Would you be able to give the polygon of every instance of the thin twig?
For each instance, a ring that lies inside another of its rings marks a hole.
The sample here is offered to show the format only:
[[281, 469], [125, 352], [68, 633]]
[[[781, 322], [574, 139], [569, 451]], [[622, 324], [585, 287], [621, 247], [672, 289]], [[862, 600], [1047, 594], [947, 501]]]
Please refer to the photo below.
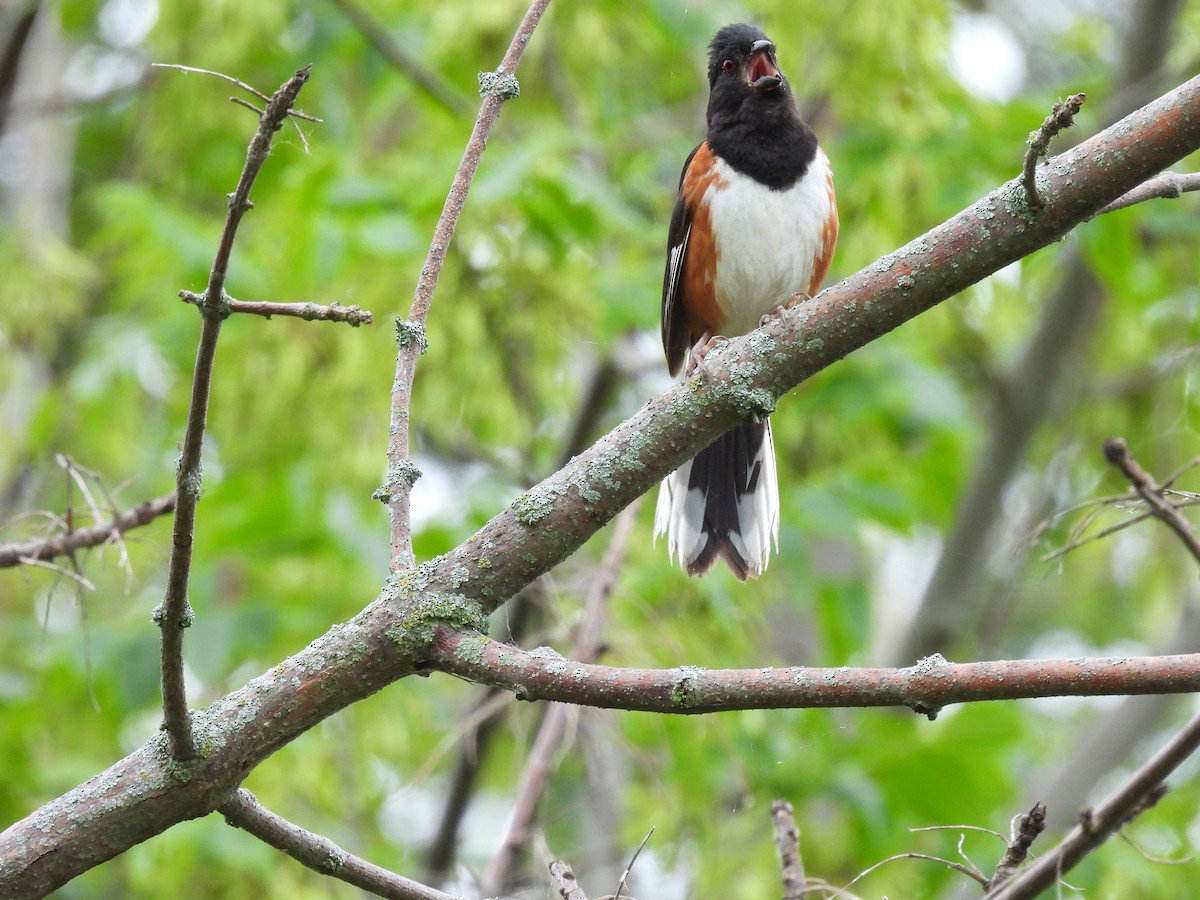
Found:
[[414, 375], [418, 357], [426, 350], [425, 325], [440, 272], [459, 217], [490, 133], [505, 100], [518, 96], [519, 87], [514, 74], [536, 27], [550, 0], [533, 0], [515, 34], [497, 72], [480, 75], [483, 99], [473, 130], [448, 194], [414, 292], [414, 297], [407, 319], [397, 321], [398, 348], [395, 379], [392, 391], [388, 473], [384, 484], [374, 496], [388, 504], [390, 516], [391, 570], [396, 572], [414, 563], [411, 541], [411, 489], [419, 475], [409, 458], [409, 416]]
[[1081, 92], [1068, 97], [1065, 101], [1056, 102], [1051, 113], [1037, 130], [1030, 135], [1023, 165], [1022, 180], [1028, 205], [1031, 209], [1040, 210], [1045, 206], [1036, 186], [1036, 169], [1039, 159], [1047, 153], [1050, 142], [1061, 130], [1072, 125], [1074, 117], [1079, 111], [1086, 99], [1085, 93]]
[[783, 900], [800, 900], [804, 897], [806, 882], [802, 858], [800, 852], [800, 833], [795, 821], [792, 805], [787, 800], [777, 799], [771, 803], [771, 813], [774, 829], [775, 841], [784, 889]]
[[202, 485], [201, 456], [217, 342], [223, 319], [228, 315], [224, 287], [237, 230], [244, 214], [252, 207], [249, 197], [252, 185], [270, 153], [273, 136], [279, 130], [309, 77], [311, 65], [298, 70], [269, 100], [247, 152], [246, 161], [233, 194], [229, 195], [227, 215], [201, 307], [202, 321], [186, 428], [177, 469], [177, 500], [167, 587], [163, 603], [155, 610], [154, 617], [161, 630], [161, 680], [165, 727], [170, 739], [172, 756], [179, 760], [191, 760], [195, 754], [183, 675], [183, 634], [194, 618], [187, 596], [194, 540], [196, 513]]
[[627, 881], [638, 858], [648, 842], [656, 830], [656, 826], [651, 826], [634, 852], [629, 862], [626, 866], [619, 880], [616, 892], [612, 895], [611, 900], [621, 900], [623, 894], [627, 886]]
[[451, 113], [460, 115], [468, 111], [468, 101], [433, 70], [426, 66], [400, 43], [394, 40], [382, 24], [360, 5], [349, 0], [330, 0], [378, 51], [381, 55], [409, 77], [433, 99]]
[[[178, 64], [164, 63], [151, 63], [151, 67], [171, 69], [187, 73], [203, 74], [225, 80], [230, 83], [260, 99], [265, 103], [272, 99], [252, 86], [236, 78], [220, 72]], [[290, 118], [295, 118], [318, 124], [324, 123], [322, 119], [305, 113], [298, 109], [289, 109], [286, 114]]]
[[1028, 857], [1030, 846], [1045, 828], [1046, 806], [1039, 801], [1029, 812], [1019, 817], [1016, 835], [1008, 845], [987, 888], [993, 890], [1011, 878]]
[[843, 893], [854, 884], [861, 880], [874, 871], [889, 863], [905, 859], [913, 859], [939, 862], [951, 869], [967, 876], [986, 887], [987, 879], [979, 871], [968, 865], [932, 855], [913, 852], [908, 852], [894, 855], [879, 861], [857, 875], [841, 889], [835, 892], [835, 896]]
[[1154, 199], [1179, 199], [1184, 193], [1200, 191], [1200, 173], [1178, 173], [1166, 171], [1148, 180], [1141, 185], [1128, 192], [1096, 212], [1093, 218], [1143, 202]]
[[1105, 441], [1103, 448], [1106, 459], [1123, 473], [1146, 504], [1151, 514], [1162, 521], [1176, 533], [1180, 540], [1196, 560], [1200, 563], [1200, 541], [1188, 521], [1171, 502], [1163, 496], [1163, 491], [1130, 454], [1123, 439], [1115, 438]]
[[18, 558], [17, 564], [43, 568], [52, 571], [61, 577], [68, 578], [88, 590], [95, 590], [95, 585], [79, 572], [66, 568], [45, 560], [29, 557], [31, 558]]
[[159, 516], [172, 512], [175, 506], [175, 495], [171, 494], [144, 502], [101, 523], [72, 531], [47, 539], [0, 544], [0, 568], [51, 560], [57, 557], [104, 544], [112, 540], [114, 536], [147, 524]]
[[[228, 297], [228, 308], [231, 313], [250, 314], [270, 319], [274, 316], [296, 317], [308, 321], [323, 321], [344, 322], [354, 327], [364, 324], [372, 324], [374, 320], [371, 311], [363, 310], [358, 305], [343, 306], [335, 302], [329, 305], [320, 305], [312, 303], [285, 303], [266, 301], [240, 301]], [[204, 295], [182, 289], [178, 294], [184, 302], [199, 306], [204, 302]]]
[[[546, 789], [556, 753], [562, 743], [571, 713], [571, 706], [553, 702], [547, 708], [530, 751], [513, 805], [514, 810], [508, 830], [481, 881], [484, 893], [490, 896], [503, 890], [521, 851], [526, 845], [540, 801]], [[593, 660], [599, 653], [607, 602], [616, 583], [636, 517], [639, 503], [635, 501], [618, 516], [610, 543], [586, 601], [583, 621], [571, 652], [572, 659]]]
[[1080, 822], [1061, 843], [1013, 878], [986, 895], [988, 900], [1023, 900], [1034, 897], [1051, 885], [1138, 813], [1146, 808], [1146, 799], [1159, 791], [1166, 778], [1200, 746], [1200, 715], [1197, 715], [1151, 759], [1135, 772], [1099, 807], [1083, 814]]
[[267, 809], [246, 789], [238, 789], [233, 796], [219, 811], [230, 825], [242, 829], [315, 871], [336, 878], [377, 896], [399, 900], [458, 900], [462, 899], [413, 881], [349, 853], [325, 837], [308, 831], [290, 822]]

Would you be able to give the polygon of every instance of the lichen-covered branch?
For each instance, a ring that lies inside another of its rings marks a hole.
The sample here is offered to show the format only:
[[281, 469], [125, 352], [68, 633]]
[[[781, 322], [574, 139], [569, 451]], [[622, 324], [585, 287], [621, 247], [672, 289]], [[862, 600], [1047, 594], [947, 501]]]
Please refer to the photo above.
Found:
[[1043, 697], [1181, 693], [1200, 691], [1200, 654], [1150, 657], [1051, 659], [950, 663], [936, 655], [904, 668], [839, 667], [835, 668], [795, 667], [716, 670], [690, 666], [662, 669], [618, 668], [569, 660], [547, 647], [526, 651], [462, 629], [438, 627], [428, 666], [464, 679], [505, 688], [523, 700], [549, 700], [605, 708], [688, 714], [750, 709], [906, 706], [932, 718], [946, 705], [965, 702]]
[[[1037, 217], [1030, 213], [1019, 181], [1011, 181], [930, 232], [746, 336], [712, 350], [703, 372], [655, 399], [564, 468], [522, 496], [457, 549], [410, 570], [394, 573], [375, 603], [264, 674], [194, 715], [193, 726], [211, 752], [182, 763], [171, 758], [160, 735], [103, 773], [42, 807], [0, 834], [0, 897], [46, 894], [85, 871], [181, 821], [206, 814], [226, 803], [250, 770], [318, 722], [428, 664], [429, 647], [443, 622], [481, 629], [488, 614], [524, 585], [571, 554], [617, 513], [740, 418], [768, 410], [782, 394], [821, 369], [1004, 266], [1053, 242], [1103, 206], [1200, 148], [1200, 77], [1196, 77], [1041, 168], [1045, 209]], [[1144, 690], [1171, 690], [1175, 677], [1195, 678], [1195, 660], [1166, 657], [1164, 679], [1152, 686], [1148, 668]], [[1120, 668], [1073, 673], [1076, 687]], [[1192, 673], [1169, 670], [1172, 665], [1192, 666]]]

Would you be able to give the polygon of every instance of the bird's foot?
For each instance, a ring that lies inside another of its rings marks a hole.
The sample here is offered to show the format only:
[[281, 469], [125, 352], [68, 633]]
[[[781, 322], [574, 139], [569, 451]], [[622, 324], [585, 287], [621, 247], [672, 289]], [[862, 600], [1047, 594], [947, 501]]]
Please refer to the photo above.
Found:
[[766, 325], [782, 316], [784, 312], [793, 309], [801, 303], [805, 302], [811, 299], [809, 294], [802, 292], [798, 292], [791, 295], [785, 302], [775, 309], [762, 316], [759, 322], [760, 327]]
[[692, 348], [689, 354], [686, 370], [686, 376], [690, 377], [698, 370], [707, 376], [710, 374], [704, 364], [705, 357], [718, 345], [728, 340], [727, 338], [719, 335], [705, 334]]

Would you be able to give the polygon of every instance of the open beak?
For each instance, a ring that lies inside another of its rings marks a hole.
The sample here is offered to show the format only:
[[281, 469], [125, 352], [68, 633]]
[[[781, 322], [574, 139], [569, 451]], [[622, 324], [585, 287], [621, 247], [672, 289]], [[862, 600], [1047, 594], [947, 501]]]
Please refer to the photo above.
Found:
[[754, 88], [761, 91], [770, 91], [776, 89], [782, 82], [782, 76], [776, 64], [775, 47], [771, 41], [764, 39], [754, 42], [746, 67], [746, 80]]

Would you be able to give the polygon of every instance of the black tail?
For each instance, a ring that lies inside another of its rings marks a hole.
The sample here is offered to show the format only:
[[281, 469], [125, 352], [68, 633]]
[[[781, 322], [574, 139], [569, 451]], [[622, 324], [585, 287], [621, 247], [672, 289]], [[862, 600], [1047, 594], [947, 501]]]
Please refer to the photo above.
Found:
[[740, 581], [760, 574], [765, 569], [772, 541], [777, 541], [778, 521], [778, 492], [769, 422], [742, 424], [723, 435], [665, 481], [661, 490], [656, 518], [656, 534], [667, 532], [671, 555], [682, 562], [690, 575], [703, 575], [721, 558]]

